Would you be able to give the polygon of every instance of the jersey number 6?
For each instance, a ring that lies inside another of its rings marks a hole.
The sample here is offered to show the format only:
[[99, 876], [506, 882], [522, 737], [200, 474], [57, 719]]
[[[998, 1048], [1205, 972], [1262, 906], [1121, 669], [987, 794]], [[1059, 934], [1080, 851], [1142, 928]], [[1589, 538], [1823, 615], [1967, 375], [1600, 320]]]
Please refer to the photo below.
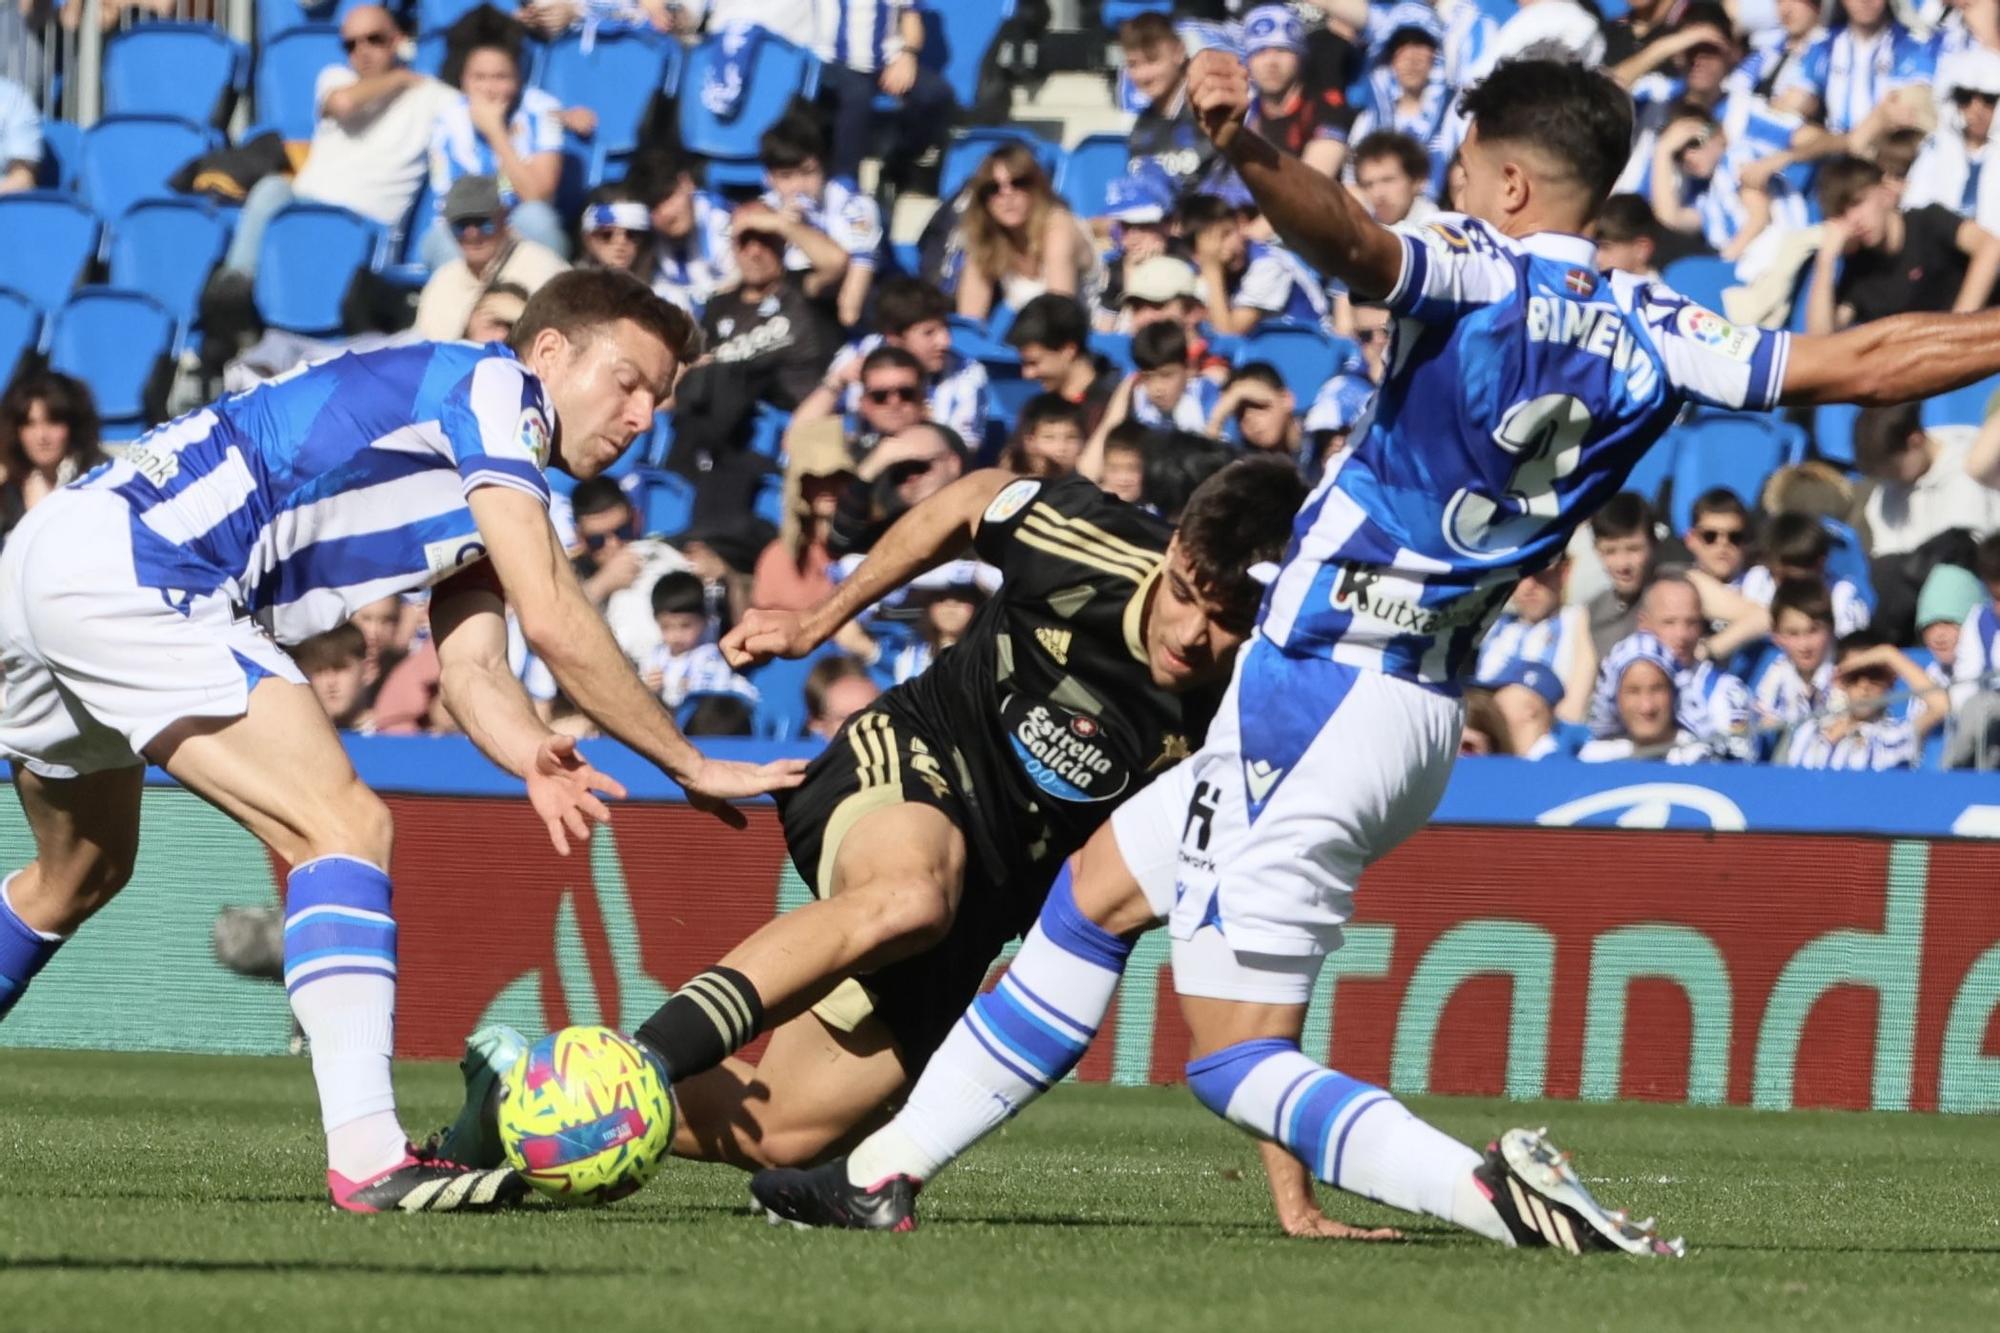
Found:
[[1464, 555], [1492, 559], [1505, 558], [1536, 537], [1560, 512], [1556, 491], [1557, 481], [1575, 471], [1592, 418], [1588, 407], [1573, 395], [1545, 394], [1511, 407], [1492, 436], [1496, 445], [1517, 458], [1500, 501], [1469, 489], [1459, 491], [1446, 506], [1443, 533], [1452, 547]]

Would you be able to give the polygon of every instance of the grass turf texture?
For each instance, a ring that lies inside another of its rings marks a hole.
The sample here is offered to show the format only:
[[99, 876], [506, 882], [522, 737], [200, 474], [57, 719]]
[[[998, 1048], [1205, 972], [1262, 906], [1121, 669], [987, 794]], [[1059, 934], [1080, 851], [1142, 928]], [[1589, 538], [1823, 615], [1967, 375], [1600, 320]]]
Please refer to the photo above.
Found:
[[[1731, 1329], [2000, 1328], [2000, 1205], [1990, 1175], [1995, 1130], [1988, 1119], [1428, 1100], [1416, 1105], [1445, 1130], [1478, 1142], [1506, 1124], [1548, 1122], [1605, 1199], [1659, 1214], [1693, 1251], [1682, 1265], [1509, 1252], [1429, 1222], [1329, 1193], [1336, 1216], [1404, 1225], [1412, 1239], [1392, 1247], [1288, 1240], [1275, 1231], [1252, 1146], [1177, 1090], [1065, 1088], [927, 1192], [923, 1231], [907, 1237], [793, 1233], [745, 1216], [743, 1176], [726, 1169], [671, 1162], [642, 1194], [606, 1209], [471, 1217], [347, 1217], [327, 1209], [310, 1076], [305, 1061], [0, 1051], [0, 1326], [23, 1333], [51, 1330], [320, 1329], [688, 1330], [739, 1326], [775, 1329], [1282, 1329]], [[456, 1068], [424, 1064], [399, 1070], [407, 1124], [441, 1124], [457, 1105]]]

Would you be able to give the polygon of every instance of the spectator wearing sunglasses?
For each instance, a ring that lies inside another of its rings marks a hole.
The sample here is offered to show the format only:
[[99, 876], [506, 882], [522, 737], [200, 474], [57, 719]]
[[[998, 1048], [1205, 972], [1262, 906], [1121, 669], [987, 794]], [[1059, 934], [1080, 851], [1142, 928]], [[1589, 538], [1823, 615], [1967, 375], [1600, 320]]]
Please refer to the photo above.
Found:
[[[1880, 770], [1916, 767], [1925, 735], [1943, 723], [1949, 713], [1945, 690], [1935, 682], [1911, 658], [1876, 631], [1865, 629], [1841, 637], [1835, 650], [1834, 681], [1826, 713], [1801, 724], [1787, 738], [1779, 762], [1805, 769]], [[1899, 685], [1912, 692], [1923, 706], [1911, 709], [1905, 718], [1891, 717], [1887, 711], [1891, 694]]]
[[801, 403], [794, 416], [796, 422], [841, 412], [858, 413], [861, 397], [860, 376], [867, 357], [879, 347], [888, 346], [908, 351], [918, 362], [926, 379], [928, 416], [953, 427], [964, 439], [982, 438], [988, 418], [989, 375], [983, 363], [954, 351], [951, 345], [951, 299], [933, 285], [916, 277], [891, 277], [881, 284], [875, 303], [874, 322], [879, 330], [840, 350], [818, 389]]
[[1692, 506], [1689, 526], [1684, 534], [1684, 542], [1693, 558], [1695, 569], [1725, 585], [1738, 588], [1749, 568], [1750, 515], [1742, 500], [1729, 488], [1717, 486], [1698, 496]]
[[650, 284], [657, 267], [650, 211], [623, 184], [606, 184], [591, 191], [578, 223], [584, 251], [579, 267], [611, 269], [630, 273]]
[[889, 525], [916, 504], [958, 479], [968, 468], [971, 455], [963, 440], [948, 426], [920, 420], [878, 444], [854, 466], [855, 479], [840, 496], [827, 547], [838, 557], [867, 552]]
[[[397, 51], [403, 36], [387, 9], [365, 4], [348, 12], [341, 22], [341, 40], [348, 62], [321, 70], [313, 92], [318, 118], [304, 166], [293, 179], [274, 174], [260, 179], [246, 195], [224, 267], [244, 276], [254, 276], [266, 226], [275, 214], [295, 199], [341, 206], [398, 232], [423, 182], [435, 126], [450, 90], [437, 81], [400, 64]], [[463, 311], [451, 335], [463, 325]]]
[[420, 295], [414, 327], [422, 338], [444, 340], [461, 336], [480, 297], [498, 283], [511, 283], [532, 294], [551, 278], [569, 267], [556, 252], [514, 234], [497, 183], [489, 176], [467, 176], [456, 182], [446, 197], [442, 214], [457, 241], [459, 256], [434, 271]]
[[1986, 171], [1996, 105], [2000, 105], [2000, 53], [1976, 44], [1942, 59], [1939, 71], [1940, 90], [1950, 103], [1935, 133], [1929, 137], [1911, 169], [1902, 202], [1906, 209], [1939, 204], [1989, 230], [2000, 233], [2000, 170]]

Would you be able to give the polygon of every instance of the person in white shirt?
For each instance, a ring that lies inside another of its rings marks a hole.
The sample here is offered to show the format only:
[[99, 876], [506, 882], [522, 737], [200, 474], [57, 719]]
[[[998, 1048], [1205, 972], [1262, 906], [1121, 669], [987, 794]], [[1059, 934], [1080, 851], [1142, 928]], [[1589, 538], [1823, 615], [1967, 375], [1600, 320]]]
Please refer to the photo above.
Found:
[[1559, 47], [1579, 63], [1589, 66], [1601, 65], [1606, 51], [1604, 34], [1597, 18], [1573, 0], [1521, 0], [1519, 8], [1500, 28], [1489, 47], [1493, 63], [1522, 55], [1531, 48]]
[[473, 310], [488, 289], [503, 282], [517, 285], [531, 295], [551, 278], [570, 267], [559, 255], [514, 233], [496, 182], [489, 176], [467, 176], [453, 185], [444, 202], [443, 219], [456, 239], [458, 256], [434, 271], [420, 293], [414, 328], [422, 338], [444, 341], [463, 337]]
[[34, 188], [43, 151], [41, 121], [35, 103], [24, 87], [10, 79], [0, 78], [0, 195]]
[[1941, 103], [1948, 102], [1935, 132], [1927, 139], [1909, 173], [1901, 205], [1905, 210], [1940, 204], [1994, 232], [2000, 232], [2000, 169], [1986, 171], [1991, 162], [1991, 133], [1996, 106], [2000, 104], [2000, 53], [1982, 46], [1974, 46], [1945, 57], [1939, 64], [1938, 87]]
[[1877, 596], [1877, 625], [1896, 637], [1907, 636], [1918, 590], [1931, 569], [1943, 561], [1969, 564], [1971, 545], [2000, 527], [2000, 416], [1991, 417], [1976, 431], [1966, 427], [1924, 428], [1918, 404], [1864, 410], [1857, 418], [1854, 435], [1856, 468], [1875, 483], [1863, 508], [1872, 541], [1871, 577]]
[[247, 193], [225, 261], [227, 269], [248, 276], [255, 274], [264, 233], [271, 218], [295, 199], [341, 206], [398, 232], [422, 184], [435, 126], [449, 90], [441, 83], [400, 64], [396, 53], [403, 37], [387, 9], [368, 4], [349, 11], [340, 25], [349, 63], [323, 69], [314, 88], [319, 117], [304, 166], [292, 180], [280, 175], [265, 176]]

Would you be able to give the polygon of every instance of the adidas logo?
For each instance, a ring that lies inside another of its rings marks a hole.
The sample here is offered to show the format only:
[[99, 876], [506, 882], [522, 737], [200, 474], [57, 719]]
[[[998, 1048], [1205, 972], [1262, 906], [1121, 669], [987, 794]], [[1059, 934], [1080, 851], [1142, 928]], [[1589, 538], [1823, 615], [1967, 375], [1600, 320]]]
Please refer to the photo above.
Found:
[[1045, 627], [1035, 629], [1035, 637], [1046, 652], [1060, 665], [1066, 665], [1073, 635], [1071, 630]]

